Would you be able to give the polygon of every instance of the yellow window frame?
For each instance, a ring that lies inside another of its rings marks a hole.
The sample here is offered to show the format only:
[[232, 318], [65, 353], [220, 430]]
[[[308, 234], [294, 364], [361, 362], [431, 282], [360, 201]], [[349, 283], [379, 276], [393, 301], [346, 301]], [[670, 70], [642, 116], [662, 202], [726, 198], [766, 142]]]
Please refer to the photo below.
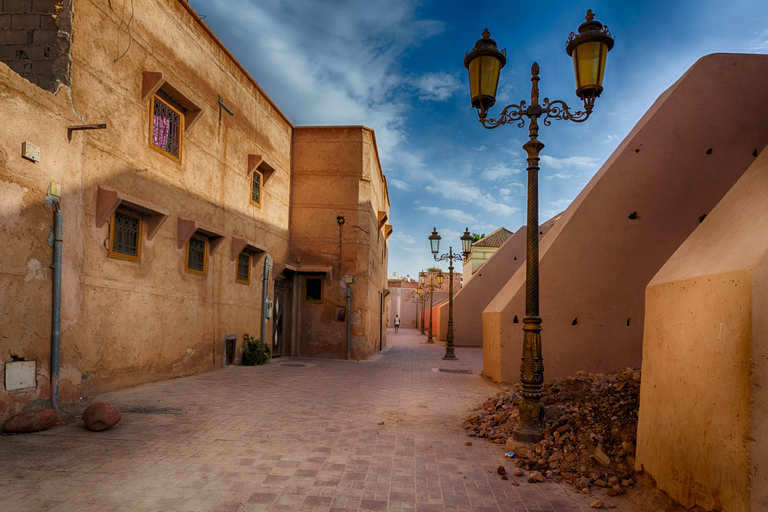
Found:
[[[113, 212], [110, 225], [108, 256], [115, 258], [133, 261], [140, 261], [142, 237], [143, 226], [142, 216], [138, 213], [121, 208], [118, 208]], [[137, 237], [137, 255], [135, 256], [115, 251], [114, 248], [116, 221], [116, 216], [119, 214], [137, 219], [139, 222]]]
[[[251, 268], [252, 258], [251, 254], [246, 252], [242, 252], [238, 257], [236, 268], [236, 282], [240, 284], [248, 285], [250, 284]], [[247, 268], [248, 274], [248, 279], [243, 280], [239, 278], [239, 271], [240, 257], [245, 256], [248, 258]]]
[[[251, 176], [250, 195], [250, 203], [260, 208], [261, 208], [263, 193], [264, 192], [263, 185], [263, 173], [257, 169], [253, 169], [253, 176]], [[254, 183], [258, 175], [259, 191], [259, 201], [257, 202], [253, 200]]]
[[[309, 303], [322, 303], [324, 295], [324, 281], [323, 277], [305, 277], [304, 282], [304, 292], [303, 296], [304, 302]], [[307, 286], [309, 280], [318, 280], [320, 283], [320, 299], [315, 300], [307, 298]]]
[[[209, 242], [207, 238], [203, 236], [195, 234], [187, 242], [186, 246], [185, 269], [187, 271], [199, 275], [205, 275], [207, 270], [208, 256], [208, 252]], [[189, 267], [190, 249], [190, 242], [193, 238], [204, 242], [203, 253], [203, 269], [202, 271], [195, 269]]]
[[[163, 98], [158, 94], [154, 94], [150, 103], [149, 128], [149, 146], [156, 151], [179, 163], [181, 163], [184, 132], [184, 127], [185, 117], [183, 112], [179, 109], [175, 107], [168, 101]], [[177, 156], [154, 144], [153, 140], [154, 128], [154, 108], [155, 100], [158, 100], [177, 114], [179, 115], [179, 133], [178, 138], [179, 154]]]

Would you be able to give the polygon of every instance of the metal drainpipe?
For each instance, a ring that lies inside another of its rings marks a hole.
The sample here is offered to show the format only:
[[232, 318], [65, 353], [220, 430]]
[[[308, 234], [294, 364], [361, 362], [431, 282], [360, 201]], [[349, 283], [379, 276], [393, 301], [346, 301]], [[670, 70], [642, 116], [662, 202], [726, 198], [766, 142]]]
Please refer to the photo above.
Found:
[[51, 374], [51, 401], [53, 409], [58, 411], [59, 380], [60, 352], [61, 289], [62, 243], [62, 214], [58, 199], [53, 201], [54, 213], [54, 234], [53, 289], [52, 326]]
[[266, 334], [267, 312], [268, 289], [269, 277], [269, 269], [272, 265], [272, 259], [269, 254], [266, 254], [264, 260], [263, 274], [261, 278], [263, 284], [262, 301], [262, 318], [260, 336], [261, 334], [261, 341], [266, 344], [266, 340], [265, 338]]
[[351, 285], [347, 282], [347, 292], [346, 296], [347, 310], [347, 319], [346, 323], [347, 331], [347, 360], [351, 359], [351, 302], [353, 295], [351, 291]]

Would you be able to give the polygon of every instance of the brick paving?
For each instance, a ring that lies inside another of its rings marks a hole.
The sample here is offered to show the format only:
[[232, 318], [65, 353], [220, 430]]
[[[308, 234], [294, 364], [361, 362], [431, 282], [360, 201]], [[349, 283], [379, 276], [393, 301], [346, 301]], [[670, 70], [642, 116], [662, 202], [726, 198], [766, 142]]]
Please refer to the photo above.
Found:
[[[570, 486], [552, 483], [530, 484], [510, 475], [521, 484], [517, 487], [495, 474], [499, 464], [515, 467], [503, 458], [503, 447], [476, 438], [469, 447], [462, 425], [467, 412], [498, 391], [498, 387], [481, 376], [482, 348], [456, 348], [457, 361], [443, 361], [444, 344], [427, 345], [415, 329], [401, 329], [399, 334], [388, 331], [389, 345], [382, 354], [363, 362], [279, 357], [266, 366], [226, 368], [187, 378], [149, 384], [91, 398], [114, 403], [124, 413], [121, 424], [100, 434], [86, 430], [81, 420], [40, 433], [0, 436], [0, 511], [315, 511], [359, 511], [586, 512], [596, 497], [574, 493]], [[599, 499], [615, 510], [633, 512], [640, 510], [625, 500], [603, 496]], [[438, 372], [439, 368], [471, 370], [471, 374]]]

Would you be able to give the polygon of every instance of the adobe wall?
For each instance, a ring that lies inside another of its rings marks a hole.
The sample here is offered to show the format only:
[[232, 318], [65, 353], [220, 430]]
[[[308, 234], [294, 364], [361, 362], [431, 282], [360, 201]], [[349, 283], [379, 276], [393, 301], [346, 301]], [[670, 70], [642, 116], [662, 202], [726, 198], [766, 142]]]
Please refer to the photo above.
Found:
[[[117, 34], [121, 14], [104, 2], [81, 1], [74, 12], [73, 26], [71, 103], [67, 87], [52, 94], [30, 84], [0, 63], [0, 80], [4, 86], [4, 121], [0, 127], [0, 228], [3, 239], [14, 241], [0, 253], [0, 353], [5, 363], [15, 357], [36, 361], [38, 385], [28, 391], [0, 391], [0, 421], [38, 399], [49, 399], [51, 296], [51, 250], [47, 243], [52, 213], [42, 205], [49, 181], [61, 184], [64, 224], [60, 403], [118, 387], [221, 367], [223, 335], [237, 334], [239, 357], [244, 332], [259, 337], [261, 300], [261, 258], [255, 258], [249, 285], [235, 283], [236, 261], [230, 256], [233, 236], [250, 240], [266, 248], [278, 263], [288, 258], [291, 124], [180, 2], [138, 3], [131, 26], [132, 42], [129, 51], [115, 62], [125, 48], [102, 34]], [[97, 220], [99, 187], [106, 187], [167, 210], [167, 218], [150, 240], [145, 223], [140, 262], [107, 257], [109, 223]], [[164, 80], [203, 111], [201, 116], [184, 132], [180, 164], [149, 147], [151, 101], [142, 97], [143, 71], [161, 73]], [[185, 247], [177, 247], [180, 218], [192, 219], [224, 233], [224, 240], [210, 256], [205, 276], [185, 272]], [[260, 155], [275, 171], [264, 186], [261, 209], [251, 204], [248, 156]], [[39, 145], [42, 159], [36, 164], [20, 158], [22, 141]], [[106, 130], [78, 131], [67, 141], [67, 126], [107, 122]], [[219, 117], [218, 94], [236, 114]]]
[[[386, 234], [378, 226], [378, 211], [389, 211], [386, 187], [375, 152], [375, 142], [370, 131], [362, 127], [301, 127], [294, 130], [291, 229], [291, 253], [293, 258], [300, 258], [299, 273], [303, 267], [331, 267], [333, 275], [326, 278], [323, 303], [307, 303], [300, 296], [298, 327], [299, 332], [298, 355], [316, 357], [346, 358], [346, 323], [334, 320], [336, 308], [346, 306], [344, 275], [354, 275], [352, 310], [352, 359], [365, 359], [377, 352], [384, 343], [379, 331], [386, 333], [386, 316], [380, 314], [380, 300], [386, 286], [387, 249]], [[339, 217], [345, 218], [343, 224], [339, 224]]]
[[417, 283], [390, 282], [389, 284], [391, 303], [389, 311], [388, 322], [389, 327], [394, 327], [394, 321], [395, 315], [400, 315], [401, 327], [406, 327], [410, 328], [416, 326], [416, 315], [417, 305], [412, 299], [416, 292], [417, 287]]
[[[483, 346], [482, 312], [485, 308], [525, 261], [526, 255], [526, 226], [522, 226], [500, 247], [486, 260], [484, 264], [461, 289], [454, 297], [454, 329], [455, 345], [460, 346]], [[540, 225], [540, 240], [549, 230], [557, 219], [553, 219]]]
[[636, 466], [653, 476], [660, 488], [686, 507], [701, 506], [706, 510], [763, 511], [768, 505], [768, 423], [768, 396], [765, 389], [768, 376], [768, 291], [768, 206], [765, 201], [768, 191], [768, 152], [764, 152], [654, 277], [646, 289], [646, 309]]
[[[768, 80], [768, 55], [713, 54], [702, 58], [658, 99], [564, 213], [540, 246], [540, 310], [543, 321], [542, 341], [546, 378], [564, 377], [580, 370], [605, 373], [617, 368], [641, 365], [645, 286], [676, 249], [685, 240], [754, 160], [758, 150], [768, 143], [768, 126], [764, 121], [768, 112], [768, 98], [752, 85]], [[525, 312], [525, 269], [521, 267], [483, 311], [484, 373], [499, 383], [519, 381], [519, 362], [522, 349], [521, 326], [512, 322], [516, 315], [521, 323]]]

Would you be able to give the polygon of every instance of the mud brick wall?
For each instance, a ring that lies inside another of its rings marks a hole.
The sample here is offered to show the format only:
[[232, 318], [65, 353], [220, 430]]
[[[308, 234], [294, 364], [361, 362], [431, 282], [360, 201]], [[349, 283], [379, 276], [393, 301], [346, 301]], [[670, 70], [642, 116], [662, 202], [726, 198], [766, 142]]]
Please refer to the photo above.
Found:
[[14, 71], [31, 82], [48, 91], [55, 91], [58, 83], [70, 85], [72, 22], [73, 0], [0, 0], [0, 60], [6, 64]]

